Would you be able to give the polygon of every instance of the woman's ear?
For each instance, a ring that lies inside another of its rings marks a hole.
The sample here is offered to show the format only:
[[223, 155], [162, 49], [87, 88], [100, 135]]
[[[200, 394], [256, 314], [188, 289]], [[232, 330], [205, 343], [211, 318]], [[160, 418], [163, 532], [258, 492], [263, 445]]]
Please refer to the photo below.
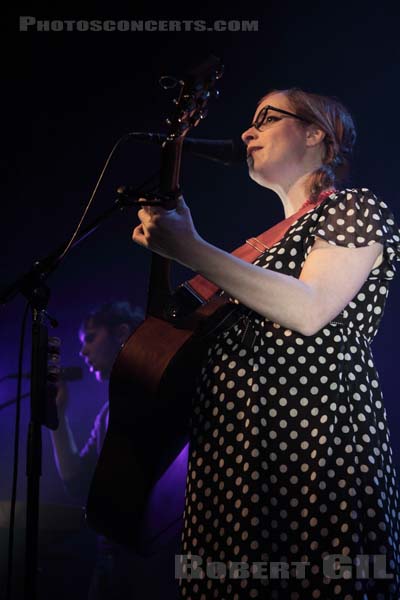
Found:
[[306, 142], [307, 146], [311, 147], [316, 146], [321, 143], [326, 138], [326, 133], [320, 128], [314, 124], [312, 124], [307, 127], [306, 136]]

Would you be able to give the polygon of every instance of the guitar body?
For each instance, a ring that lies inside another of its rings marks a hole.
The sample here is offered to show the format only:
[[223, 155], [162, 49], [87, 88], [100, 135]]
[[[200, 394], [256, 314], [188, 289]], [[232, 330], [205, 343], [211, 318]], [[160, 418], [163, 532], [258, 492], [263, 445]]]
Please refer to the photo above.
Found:
[[193, 314], [184, 328], [155, 317], [148, 317], [129, 338], [118, 355], [111, 374], [109, 390], [110, 405], [108, 430], [91, 485], [86, 511], [89, 526], [111, 539], [141, 549], [148, 543], [146, 532], [143, 528], [144, 518], [153, 487], [187, 442], [188, 430], [191, 411], [191, 402], [200, 368], [211, 340], [225, 325], [238, 308], [221, 297], [216, 297]]

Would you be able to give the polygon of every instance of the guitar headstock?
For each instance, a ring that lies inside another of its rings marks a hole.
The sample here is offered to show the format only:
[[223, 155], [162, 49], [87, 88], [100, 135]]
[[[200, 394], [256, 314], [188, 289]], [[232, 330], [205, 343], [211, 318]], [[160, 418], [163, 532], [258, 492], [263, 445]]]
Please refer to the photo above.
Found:
[[176, 106], [173, 116], [166, 120], [169, 130], [167, 136], [167, 141], [171, 142], [183, 139], [190, 130], [198, 125], [200, 121], [206, 117], [208, 110], [207, 105], [211, 96], [217, 97], [219, 92], [215, 88], [216, 81], [222, 77], [223, 67], [220, 59], [212, 55], [206, 61], [187, 73], [184, 80], [177, 80], [169, 76], [165, 76], [160, 79], [160, 84], [166, 89], [180, 85], [181, 89], [178, 98], [173, 101]]

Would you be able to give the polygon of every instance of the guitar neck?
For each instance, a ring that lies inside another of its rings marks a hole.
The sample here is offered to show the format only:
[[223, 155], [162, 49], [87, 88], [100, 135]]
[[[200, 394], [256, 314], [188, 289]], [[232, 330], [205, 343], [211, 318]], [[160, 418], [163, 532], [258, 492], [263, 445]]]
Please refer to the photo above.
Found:
[[[171, 260], [152, 253], [149, 282], [147, 310], [147, 314], [156, 317], [163, 318], [165, 308], [171, 295], [171, 284], [170, 280], [171, 266]], [[180, 168], [183, 138], [172, 142], [167, 142], [163, 144], [161, 154], [160, 189], [161, 194], [165, 196], [170, 195], [171, 199], [164, 202], [165, 209], [173, 209], [176, 205], [174, 195], [179, 188]]]
[[[167, 120], [170, 130], [166, 140], [161, 147], [160, 192], [163, 199], [163, 206], [168, 210], [176, 209], [176, 201], [180, 188], [180, 175], [182, 148], [185, 137], [191, 128], [196, 126], [207, 114], [207, 104], [211, 89], [213, 89], [215, 82], [222, 74], [222, 66], [220, 61], [216, 56], [211, 56], [205, 62], [189, 72], [186, 82], [178, 81], [181, 86], [179, 98], [175, 100], [176, 110], [173, 118]], [[147, 314], [153, 316], [165, 319], [165, 310], [171, 298], [171, 286], [170, 282], [171, 260], [152, 253], [148, 295]]]
[[170, 259], [165, 258], [152, 252], [149, 282], [147, 308], [147, 315], [149, 315], [160, 318], [164, 318], [164, 309], [171, 295], [170, 273], [171, 269], [171, 263]]

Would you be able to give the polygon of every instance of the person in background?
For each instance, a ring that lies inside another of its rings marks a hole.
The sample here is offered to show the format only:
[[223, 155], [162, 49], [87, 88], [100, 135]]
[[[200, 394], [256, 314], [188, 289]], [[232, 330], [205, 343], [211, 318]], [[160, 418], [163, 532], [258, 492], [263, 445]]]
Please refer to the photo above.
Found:
[[[89, 487], [107, 430], [109, 413], [109, 401], [104, 404], [95, 418], [93, 427], [85, 446], [79, 452], [67, 415], [69, 400], [69, 392], [65, 383], [59, 381], [56, 399], [59, 421], [58, 430], [50, 431], [57, 469], [66, 489], [70, 495], [84, 502], [87, 498]], [[91, 371], [99, 382], [104, 382], [109, 379], [114, 362], [121, 347], [145, 317], [141, 308], [126, 301], [107, 302], [94, 309], [84, 318], [79, 331], [79, 336], [82, 346], [79, 354], [85, 361]], [[129, 573], [125, 571], [128, 559], [124, 548], [99, 535], [97, 560], [89, 592], [89, 600], [114, 600], [125, 598], [130, 588]]]

